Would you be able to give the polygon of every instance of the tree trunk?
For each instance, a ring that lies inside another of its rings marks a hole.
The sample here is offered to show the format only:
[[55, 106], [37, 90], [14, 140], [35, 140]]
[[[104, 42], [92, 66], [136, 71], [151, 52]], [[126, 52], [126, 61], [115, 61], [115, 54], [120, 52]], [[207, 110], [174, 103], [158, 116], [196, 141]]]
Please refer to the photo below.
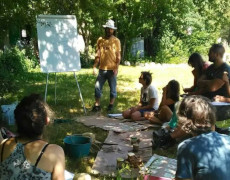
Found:
[[124, 40], [122, 53], [121, 62], [124, 60], [125, 53], [126, 47], [126, 37]]

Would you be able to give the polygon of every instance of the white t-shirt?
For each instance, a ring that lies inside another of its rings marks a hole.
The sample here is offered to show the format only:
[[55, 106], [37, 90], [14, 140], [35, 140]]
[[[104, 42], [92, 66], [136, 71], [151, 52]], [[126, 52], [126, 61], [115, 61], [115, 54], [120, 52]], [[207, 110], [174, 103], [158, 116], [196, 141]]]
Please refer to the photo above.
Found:
[[158, 93], [156, 89], [153, 85], [149, 85], [148, 87], [144, 89], [144, 87], [141, 88], [141, 101], [143, 105], [148, 105], [150, 100], [150, 99], [155, 98], [155, 101], [152, 108], [155, 108], [153, 109], [157, 110], [159, 106], [158, 103]]

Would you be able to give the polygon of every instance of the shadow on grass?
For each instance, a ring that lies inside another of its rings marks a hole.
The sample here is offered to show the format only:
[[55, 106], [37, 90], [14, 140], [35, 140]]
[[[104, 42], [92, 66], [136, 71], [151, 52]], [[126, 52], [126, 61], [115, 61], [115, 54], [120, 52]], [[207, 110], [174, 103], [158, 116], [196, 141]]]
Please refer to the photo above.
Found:
[[[55, 111], [57, 118], [72, 118], [78, 115], [80, 116], [84, 115], [83, 107], [76, 81], [73, 73], [57, 73], [56, 92], [56, 106], [55, 103], [55, 73], [49, 73], [49, 79], [47, 95], [47, 102], [52, 108]], [[6, 101], [3, 102], [3, 104], [9, 104], [15, 101], [20, 101], [23, 97], [32, 93], [38, 93], [45, 97], [46, 79], [46, 73], [27, 73], [24, 78], [17, 82], [18, 89], [17, 93], [9, 93], [7, 96]], [[139, 100], [139, 93], [135, 89], [124, 92], [119, 90], [119, 86], [128, 86], [132, 87], [133, 81], [128, 78], [122, 76], [118, 78], [118, 96], [115, 102], [114, 112], [120, 112], [129, 107], [137, 104]], [[83, 74], [77, 74], [78, 81], [81, 91], [86, 109], [90, 111], [94, 103], [94, 86], [96, 77], [90, 74], [87, 73]], [[106, 109], [109, 103], [109, 95], [110, 91], [107, 81], [103, 88], [103, 94], [101, 99], [102, 113], [107, 114]]]

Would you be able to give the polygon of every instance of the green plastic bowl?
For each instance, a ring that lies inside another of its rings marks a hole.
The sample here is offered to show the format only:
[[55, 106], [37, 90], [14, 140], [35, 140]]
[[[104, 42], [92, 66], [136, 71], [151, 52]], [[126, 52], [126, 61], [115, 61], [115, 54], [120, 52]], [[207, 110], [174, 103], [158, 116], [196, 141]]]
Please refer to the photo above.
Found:
[[89, 155], [91, 144], [91, 139], [89, 137], [85, 137], [80, 135], [72, 135], [70, 136], [66, 136], [64, 139], [65, 148], [65, 152], [68, 156], [76, 158], [79, 158], [84, 157]]

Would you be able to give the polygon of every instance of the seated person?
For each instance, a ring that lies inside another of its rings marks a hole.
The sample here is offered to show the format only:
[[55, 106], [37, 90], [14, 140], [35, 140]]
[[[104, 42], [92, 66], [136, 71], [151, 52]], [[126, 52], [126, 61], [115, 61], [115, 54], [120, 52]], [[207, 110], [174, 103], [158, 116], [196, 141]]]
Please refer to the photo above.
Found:
[[[203, 95], [211, 99], [215, 97], [216, 102], [217, 101], [223, 101], [228, 102], [226, 98], [230, 97], [229, 80], [230, 68], [227, 64], [223, 62], [223, 57], [225, 50], [223, 46], [219, 44], [215, 44], [210, 48], [209, 53], [209, 61], [213, 62], [213, 64], [209, 66], [205, 72], [198, 81], [197, 87], [199, 90], [198, 92]], [[166, 136], [165, 134], [165, 130], [163, 128], [163, 132], [162, 134], [161, 132], [159, 137], [159, 133], [154, 132], [153, 136], [156, 138], [156, 142], [152, 146], [157, 147], [167, 148], [175, 144], [177, 138], [183, 138], [189, 136], [179, 127], [181, 126], [177, 125], [175, 130], [171, 133], [166, 132]], [[216, 127], [216, 131], [222, 134], [229, 134], [229, 130], [224, 128], [220, 128]], [[169, 126], [168, 129], [170, 129]], [[225, 74], [224, 76], [222, 75]], [[161, 129], [160, 132], [162, 131]]]
[[229, 99], [230, 95], [230, 88], [228, 74], [229, 73], [225, 72], [223, 74], [222, 80], [224, 81], [226, 90], [227, 90], [228, 97], [226, 97], [218, 95], [214, 97], [214, 100], [220, 102], [230, 102], [230, 97]]
[[209, 98], [210, 99], [212, 99], [217, 95], [228, 97], [228, 93], [225, 86], [224, 85], [225, 83], [222, 78], [224, 72], [228, 72], [228, 79], [230, 79], [230, 67], [224, 62], [223, 61], [223, 57], [225, 50], [223, 46], [219, 44], [215, 44], [210, 48], [209, 53], [209, 61], [213, 62], [213, 64], [209, 66], [205, 72], [206, 73], [200, 77], [197, 84], [199, 90], [199, 94]]
[[141, 72], [141, 74], [139, 78], [139, 83], [141, 83], [143, 87], [141, 88], [141, 92], [140, 101], [138, 105], [130, 108], [122, 112], [123, 117], [126, 118], [130, 118], [135, 121], [140, 120], [144, 120], [144, 113], [146, 112], [153, 111], [158, 109], [158, 94], [156, 89], [152, 84], [151, 86], [152, 78], [152, 77], [150, 73], [148, 72]]
[[192, 70], [192, 73], [194, 77], [194, 82], [192, 87], [188, 88], [184, 88], [183, 90], [185, 93], [192, 94], [200, 94], [196, 91], [198, 90], [197, 86], [197, 82], [200, 77], [202, 76], [209, 65], [208, 63], [204, 62], [203, 58], [202, 57], [199, 53], [194, 53], [189, 57], [188, 64], [195, 69]]
[[150, 121], [152, 123], [156, 123], [161, 124], [170, 120], [173, 114], [174, 108], [175, 103], [179, 100], [179, 93], [180, 91], [179, 86], [180, 88], [178, 81], [174, 80], [171, 80], [163, 89], [163, 93], [161, 102], [158, 110], [157, 111], [147, 112], [145, 113], [144, 117]]
[[[153, 144], [153, 148], [157, 148], [159, 147], [163, 149], [167, 149], [171, 147], [176, 144], [177, 140], [181, 141], [179, 140], [185, 139], [190, 137], [190, 135], [186, 133], [182, 128], [181, 130], [181, 126], [178, 122], [177, 112], [181, 102], [179, 100], [175, 105], [175, 109], [173, 112], [173, 113], [172, 117], [167, 125], [163, 125], [161, 129], [158, 130], [153, 132], [153, 140], [154, 138]], [[215, 125], [215, 131], [221, 134], [224, 134], [229, 135], [230, 133], [229, 128], [220, 128]]]
[[21, 102], [17, 106], [14, 112], [17, 129], [18, 136], [14, 138], [7, 139], [2, 141], [0, 145], [0, 153], [1, 157], [0, 166], [0, 175], [1, 179], [49, 179], [64, 180], [65, 161], [65, 157], [63, 149], [59, 146], [54, 144], [48, 144], [46, 141], [42, 140], [42, 136], [45, 126], [49, 123], [50, 119], [51, 112], [48, 106], [39, 95], [35, 94], [31, 95], [23, 98]]
[[179, 144], [177, 154], [177, 163], [176, 180], [187, 180], [192, 179], [201, 180], [205, 179], [212, 180], [223, 179], [227, 179], [230, 177], [230, 173], [229, 169], [230, 165], [230, 141], [229, 136], [220, 134], [214, 131], [215, 129], [215, 109], [210, 103], [208, 99], [201, 96], [193, 96], [195, 95], [184, 98], [180, 105], [178, 112], [178, 121], [181, 125], [181, 128], [187, 133], [192, 135], [193, 137], [184, 141]]

